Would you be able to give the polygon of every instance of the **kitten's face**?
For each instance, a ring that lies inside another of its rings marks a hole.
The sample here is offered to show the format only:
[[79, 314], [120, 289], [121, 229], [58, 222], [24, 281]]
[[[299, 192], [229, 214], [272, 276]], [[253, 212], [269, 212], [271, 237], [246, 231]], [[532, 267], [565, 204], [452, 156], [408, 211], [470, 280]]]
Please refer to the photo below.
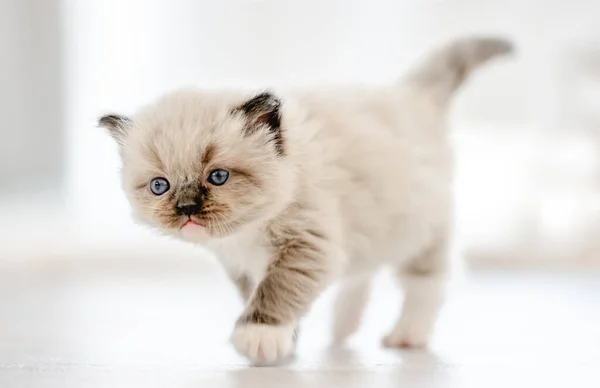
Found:
[[285, 147], [281, 126], [280, 103], [274, 95], [264, 93], [252, 98], [222, 93], [203, 93], [196, 91], [182, 91], [170, 94], [144, 109], [131, 119], [118, 116], [104, 116], [99, 124], [108, 129], [120, 145], [123, 162], [123, 185], [136, 217], [168, 234], [199, 242], [215, 237], [230, 235], [246, 224], [275, 216], [290, 200], [294, 185], [294, 175], [286, 162]]

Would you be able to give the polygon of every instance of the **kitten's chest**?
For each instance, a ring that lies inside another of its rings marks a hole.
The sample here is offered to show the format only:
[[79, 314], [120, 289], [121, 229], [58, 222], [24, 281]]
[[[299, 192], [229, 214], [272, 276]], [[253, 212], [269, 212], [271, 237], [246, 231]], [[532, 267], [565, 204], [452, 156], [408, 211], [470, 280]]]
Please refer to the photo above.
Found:
[[263, 238], [259, 235], [251, 233], [240, 233], [210, 243], [207, 247], [213, 251], [229, 273], [235, 276], [244, 274], [251, 277], [256, 282], [260, 281], [263, 277], [270, 260], [270, 252]]

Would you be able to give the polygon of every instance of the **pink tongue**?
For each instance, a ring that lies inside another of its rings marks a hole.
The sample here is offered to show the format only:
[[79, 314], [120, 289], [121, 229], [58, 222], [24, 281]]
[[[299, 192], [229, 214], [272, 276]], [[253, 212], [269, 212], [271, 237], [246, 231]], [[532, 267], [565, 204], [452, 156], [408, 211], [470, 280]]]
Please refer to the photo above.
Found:
[[203, 226], [191, 220], [189, 220], [185, 223], [184, 227], [189, 228], [200, 228]]

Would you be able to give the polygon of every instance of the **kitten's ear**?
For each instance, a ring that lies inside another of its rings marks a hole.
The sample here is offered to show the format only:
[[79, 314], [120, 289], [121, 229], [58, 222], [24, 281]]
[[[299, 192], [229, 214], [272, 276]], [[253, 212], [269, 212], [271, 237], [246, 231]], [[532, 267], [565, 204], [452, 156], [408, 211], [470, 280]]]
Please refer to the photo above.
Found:
[[270, 141], [274, 146], [275, 150], [280, 157], [284, 154], [284, 144], [281, 129], [281, 114], [280, 110], [281, 104], [281, 100], [276, 96], [269, 92], [264, 92], [252, 98], [240, 106], [234, 109], [234, 112], [242, 112], [248, 123], [244, 129], [246, 134], [251, 135], [261, 128], [268, 127], [269, 131]]
[[111, 114], [112, 115], [106, 115], [101, 117], [98, 122], [98, 126], [107, 129], [113, 138], [121, 145], [122, 145], [130, 130], [132, 125], [132, 120], [129, 118], [124, 116]]
[[280, 109], [281, 103], [280, 99], [270, 92], [264, 92], [254, 97], [235, 109], [235, 111], [243, 113], [248, 120], [250, 125], [249, 130], [256, 129], [258, 126], [265, 125], [269, 126], [272, 131], [280, 129]]

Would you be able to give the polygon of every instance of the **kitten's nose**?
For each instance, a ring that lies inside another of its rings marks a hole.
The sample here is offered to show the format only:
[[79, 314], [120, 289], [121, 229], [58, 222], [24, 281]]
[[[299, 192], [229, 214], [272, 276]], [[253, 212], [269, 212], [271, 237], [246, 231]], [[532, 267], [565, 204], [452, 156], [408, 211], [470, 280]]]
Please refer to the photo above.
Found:
[[189, 204], [187, 205], [177, 206], [177, 212], [180, 214], [188, 216], [195, 214], [200, 212], [201, 208], [201, 205], [197, 204]]

